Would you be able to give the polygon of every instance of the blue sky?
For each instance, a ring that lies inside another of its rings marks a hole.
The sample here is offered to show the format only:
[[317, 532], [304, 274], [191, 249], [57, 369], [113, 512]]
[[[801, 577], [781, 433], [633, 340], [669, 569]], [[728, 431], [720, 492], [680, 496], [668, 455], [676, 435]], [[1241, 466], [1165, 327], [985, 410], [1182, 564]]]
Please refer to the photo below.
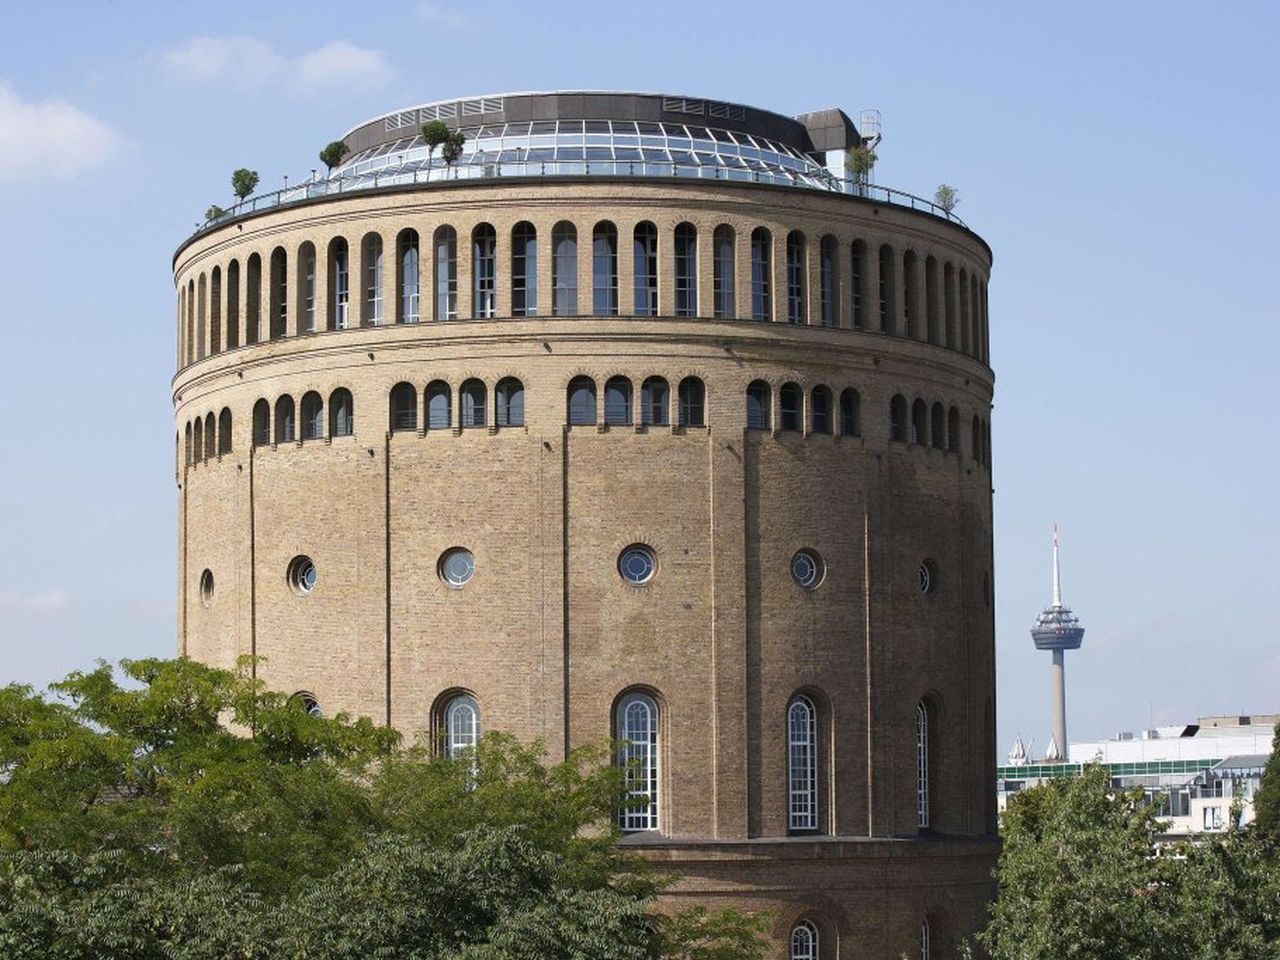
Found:
[[0, 433], [0, 679], [42, 684], [94, 658], [173, 653], [175, 507], [169, 380], [173, 371], [171, 253], [211, 202], [227, 203], [229, 170], [245, 165], [261, 171], [263, 190], [308, 173], [318, 148], [366, 117], [430, 99], [507, 90], [574, 88], [664, 90], [740, 101], [791, 114], [832, 106], [881, 109], [885, 133], [876, 180], [924, 196], [943, 180], [960, 189], [960, 214], [996, 251], [990, 298], [993, 367], [1000, 751], [1019, 733], [1043, 749], [1049, 731], [1049, 657], [1034, 652], [1026, 629], [1050, 596], [1049, 524], [1062, 524], [1065, 595], [1088, 627], [1084, 649], [1068, 657], [1069, 726], [1075, 739], [1218, 712], [1280, 712], [1280, 644], [1276, 628], [1279, 448], [1274, 403], [1280, 342], [1276, 156], [1280, 151], [1280, 6], [1270, 3], [733, 3], [309, 3], [53, 3], [8, 5], [0, 80], [0, 279], [4, 288], [0, 373], [10, 403]]

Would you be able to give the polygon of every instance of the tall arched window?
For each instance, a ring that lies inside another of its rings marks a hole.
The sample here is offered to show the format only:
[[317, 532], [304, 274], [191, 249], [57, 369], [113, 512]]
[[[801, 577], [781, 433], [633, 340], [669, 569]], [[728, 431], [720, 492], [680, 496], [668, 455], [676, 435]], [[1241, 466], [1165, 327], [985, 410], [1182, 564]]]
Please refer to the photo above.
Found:
[[864, 280], [867, 268], [866, 257], [866, 244], [861, 240], [855, 240], [851, 246], [850, 277], [852, 300], [852, 324], [855, 329], [863, 329], [865, 324], [864, 305]]
[[202, 418], [198, 416], [194, 420], [193, 424], [192, 445], [192, 463], [200, 463], [204, 457], [204, 427]]
[[758, 227], [751, 233], [751, 271], [752, 319], [766, 321], [772, 319], [771, 289], [772, 285], [772, 238], [770, 232], [762, 227]]
[[658, 311], [658, 239], [657, 230], [653, 223], [645, 221], [638, 224], [634, 230], [634, 311], [636, 316], [656, 316]]
[[567, 390], [568, 425], [594, 425], [596, 421], [596, 389], [594, 381], [588, 377], [575, 377], [569, 384]]
[[472, 269], [473, 317], [485, 319], [496, 317], [496, 270], [497, 266], [496, 253], [496, 232], [494, 227], [487, 223], [481, 223], [474, 228], [472, 236]]
[[350, 286], [348, 245], [344, 238], [338, 237], [330, 241], [328, 252], [327, 288], [328, 292], [328, 315], [325, 326], [330, 330], [344, 330], [350, 326]]
[[914, 251], [908, 250], [903, 253], [902, 264], [902, 282], [904, 335], [914, 339], [923, 339], [922, 313], [918, 295], [918, 258]]
[[271, 254], [269, 267], [270, 271], [269, 304], [269, 338], [273, 340], [286, 336], [288, 310], [287, 301], [288, 297], [287, 274], [287, 254], [283, 247], [276, 247]]
[[552, 269], [553, 315], [562, 316], [574, 316], [578, 314], [578, 279], [576, 229], [572, 223], [561, 221], [552, 228]]
[[252, 444], [257, 447], [270, 444], [270, 405], [265, 399], [260, 399], [254, 404], [252, 419]]
[[209, 305], [210, 327], [210, 354], [217, 354], [222, 348], [222, 274], [220, 266], [214, 266], [210, 274], [210, 301]]
[[848, 436], [860, 436], [860, 396], [857, 390], [853, 388], [847, 388], [841, 393], [840, 428], [841, 435]]
[[304, 394], [301, 404], [302, 440], [322, 439], [324, 435], [324, 413], [323, 400], [319, 393], [311, 391]]
[[900, 442], [906, 442], [908, 437], [907, 414], [907, 405], [904, 397], [896, 393], [891, 400], [890, 409], [890, 440]]
[[616, 376], [608, 379], [605, 386], [604, 401], [604, 421], [606, 425], [630, 425], [632, 421], [632, 383], [627, 377]]
[[476, 700], [468, 694], [459, 694], [449, 700], [442, 711], [443, 731], [443, 749], [445, 756], [454, 759], [467, 757], [475, 751], [480, 735], [480, 712]]
[[769, 385], [762, 381], [754, 381], [748, 387], [746, 393], [746, 425], [748, 429], [761, 429], [766, 430], [770, 428], [771, 412], [771, 393]]
[[617, 228], [607, 220], [596, 224], [593, 233], [592, 256], [593, 269], [592, 278], [593, 305], [592, 310], [594, 316], [614, 316], [618, 314]]
[[736, 266], [735, 257], [735, 236], [732, 226], [720, 225], [715, 230], [713, 236], [713, 299], [714, 317], [719, 318], [732, 318], [736, 316], [735, 295]]
[[407, 228], [397, 234], [397, 285], [399, 293], [398, 301], [399, 311], [396, 322], [403, 323], [418, 323], [420, 318], [420, 285], [419, 236], [416, 230]]
[[828, 235], [822, 238], [820, 245], [819, 271], [820, 307], [820, 322], [822, 326], [835, 326], [838, 315], [837, 290], [837, 242], [834, 236]]
[[213, 413], [209, 412], [206, 416], [205, 421], [205, 438], [204, 457], [206, 460], [216, 458], [217, 453], [216, 434], [216, 419]]
[[945, 345], [952, 349], [957, 349], [959, 340], [957, 325], [956, 304], [955, 268], [949, 261], [944, 264], [943, 279], [943, 301], [945, 321]]
[[669, 424], [669, 416], [670, 400], [668, 382], [662, 377], [649, 377], [643, 381], [641, 393], [640, 422], [645, 425], [665, 426]]
[[928, 445], [928, 420], [927, 405], [923, 399], [918, 398], [912, 403], [911, 414], [911, 443], [918, 445]]
[[811, 832], [818, 830], [818, 768], [817, 713], [813, 700], [799, 694], [790, 701], [787, 714], [788, 736], [789, 829], [794, 832]]
[[936, 449], [945, 450], [945, 410], [941, 402], [936, 402], [932, 405], [931, 412], [930, 437], [932, 446]]
[[516, 378], [508, 377], [498, 381], [495, 391], [496, 423], [497, 427], [515, 427], [524, 425], [524, 390], [522, 382]]
[[435, 380], [428, 385], [425, 395], [426, 415], [426, 426], [428, 430], [446, 429], [451, 427], [452, 400], [451, 389], [445, 381]]
[[920, 960], [931, 960], [931, 943], [930, 926], [927, 918], [921, 921], [920, 932]]
[[311, 333], [316, 331], [316, 253], [314, 243], [307, 241], [300, 245], [296, 258], [295, 269], [296, 311], [296, 328], [301, 333]]
[[697, 315], [697, 231], [693, 225], [686, 222], [676, 226], [674, 237], [675, 271], [674, 279], [675, 315], [679, 317], [692, 317]]
[[537, 316], [537, 236], [535, 227], [530, 223], [522, 221], [513, 228], [512, 239], [512, 294], [512, 316]]
[[968, 293], [969, 285], [967, 271], [961, 267], [958, 276], [958, 289], [957, 293], [960, 321], [960, 351], [966, 354], [971, 354], [972, 335]]
[[438, 228], [434, 236], [434, 252], [436, 291], [434, 319], [438, 321], [453, 320], [457, 318], [457, 240], [455, 228], [446, 225]]
[[361, 311], [361, 325], [374, 326], [381, 325], [384, 321], [383, 256], [383, 246], [381, 234], [368, 232], [362, 240], [362, 253], [363, 291]]
[[239, 347], [240, 341], [240, 266], [238, 260], [233, 260], [228, 264], [226, 278], [227, 290], [226, 333], [226, 344], [228, 349]]
[[205, 308], [204, 300], [205, 284], [204, 274], [200, 274], [199, 295], [198, 302], [196, 296], [196, 288], [190, 284], [188, 292], [193, 302], [197, 302], [196, 311], [196, 327], [197, 359], [203, 359], [206, 353]]
[[920, 830], [929, 829], [931, 822], [931, 805], [930, 788], [931, 784], [930, 763], [930, 709], [927, 701], [921, 701], [917, 704], [916, 717], [916, 779], [917, 825]]
[[819, 944], [817, 928], [809, 921], [802, 921], [793, 927], [791, 936], [789, 960], [819, 960]]
[[982, 333], [981, 314], [978, 291], [978, 276], [974, 273], [970, 278], [970, 289], [969, 293], [971, 322], [973, 337], [971, 346], [970, 355], [977, 359], [981, 359], [982, 349]]
[[[353, 435], [353, 400], [350, 391], [345, 388], [338, 388], [332, 392], [329, 401], [329, 429], [330, 437], [344, 437]], [[416, 408], [416, 399], [412, 404]]]
[[938, 280], [937, 259], [930, 254], [925, 261], [925, 322], [924, 337], [929, 342], [935, 344], [942, 343]]
[[275, 426], [274, 439], [276, 444], [293, 442], [296, 438], [295, 411], [295, 405], [292, 396], [286, 395], [277, 399], [275, 406]]
[[231, 454], [233, 447], [233, 438], [232, 415], [229, 408], [223, 408], [219, 417], [218, 442], [218, 451], [220, 455]]
[[261, 289], [261, 256], [253, 252], [246, 261], [245, 291], [246, 308], [245, 313], [245, 345], [253, 345], [259, 341], [260, 323]]
[[892, 247], [886, 244], [879, 248], [878, 296], [879, 328], [882, 333], [892, 334], [896, 333], [896, 323], [895, 316], [897, 307], [896, 296], [896, 258]]
[[417, 395], [416, 388], [411, 384], [402, 382], [397, 384], [392, 388], [389, 401], [390, 409], [390, 432], [417, 431]]
[[466, 428], [486, 427], [486, 410], [487, 390], [485, 384], [479, 379], [473, 378], [464, 381], [460, 389], [460, 411], [461, 427]]
[[805, 240], [804, 235], [798, 231], [792, 231], [787, 235], [786, 246], [787, 313], [788, 323], [802, 324], [807, 322], [806, 307], [806, 294], [807, 278]]
[[832, 434], [832, 410], [831, 391], [825, 386], [820, 385], [813, 388], [811, 392], [811, 418], [812, 432], [819, 434]]
[[703, 381], [697, 377], [690, 376], [683, 379], [680, 383], [678, 389], [678, 424], [683, 427], [705, 427], [705, 387]]
[[959, 411], [955, 406], [949, 408], [947, 420], [947, 448], [949, 452], [956, 453], [960, 453], [960, 424]]
[[786, 383], [780, 389], [779, 397], [780, 405], [780, 428], [785, 431], [799, 431], [802, 427], [802, 409], [803, 395], [798, 385], [791, 383]]
[[659, 717], [657, 702], [645, 692], [632, 692], [618, 701], [615, 720], [616, 737], [622, 744], [619, 751], [619, 763], [626, 771], [625, 781], [629, 806], [620, 813], [620, 828], [625, 831], [640, 831], [657, 830], [659, 822]]
[[193, 429], [192, 424], [189, 420], [185, 426], [184, 457], [184, 466], [191, 466], [193, 462], [193, 455], [192, 451], [193, 443]]

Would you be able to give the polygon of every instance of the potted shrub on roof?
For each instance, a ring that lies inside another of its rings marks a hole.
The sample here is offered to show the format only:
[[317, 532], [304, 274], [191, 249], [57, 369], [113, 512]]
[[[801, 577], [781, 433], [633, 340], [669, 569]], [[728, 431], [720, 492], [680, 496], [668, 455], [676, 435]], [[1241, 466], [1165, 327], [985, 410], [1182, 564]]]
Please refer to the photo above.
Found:
[[234, 194], [241, 201], [245, 200], [255, 189], [259, 181], [259, 176], [256, 171], [240, 168], [233, 172], [231, 179]]

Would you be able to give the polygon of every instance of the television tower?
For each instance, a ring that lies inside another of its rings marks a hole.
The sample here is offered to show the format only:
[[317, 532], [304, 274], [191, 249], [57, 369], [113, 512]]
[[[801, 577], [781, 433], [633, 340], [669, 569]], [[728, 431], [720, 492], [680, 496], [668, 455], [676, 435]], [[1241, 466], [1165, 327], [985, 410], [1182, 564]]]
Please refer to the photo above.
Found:
[[1057, 525], [1053, 525], [1053, 602], [1039, 616], [1030, 633], [1037, 649], [1052, 651], [1053, 726], [1053, 734], [1045, 759], [1066, 761], [1068, 752], [1065, 709], [1065, 676], [1064, 651], [1079, 649], [1085, 632], [1079, 621], [1062, 601], [1058, 536]]

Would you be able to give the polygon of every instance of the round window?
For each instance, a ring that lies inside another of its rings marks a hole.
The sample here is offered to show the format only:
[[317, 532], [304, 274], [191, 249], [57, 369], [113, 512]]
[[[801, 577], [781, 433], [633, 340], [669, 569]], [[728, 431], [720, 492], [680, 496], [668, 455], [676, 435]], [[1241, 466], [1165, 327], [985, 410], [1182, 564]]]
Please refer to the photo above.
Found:
[[199, 583], [199, 592], [202, 603], [206, 606], [210, 605], [214, 599], [215, 591], [215, 586], [214, 577], [211, 571], [206, 568], [201, 575]]
[[918, 569], [918, 581], [919, 589], [922, 594], [928, 594], [933, 591], [936, 581], [936, 576], [933, 565], [929, 560], [922, 561]]
[[439, 576], [444, 583], [450, 587], [457, 589], [466, 585], [473, 577], [475, 570], [474, 558], [472, 553], [464, 548], [457, 547], [447, 551], [441, 556], [438, 567]]
[[296, 699], [308, 715], [315, 717], [323, 717], [324, 713], [317, 700], [311, 693], [303, 691], [296, 694], [290, 699]]
[[825, 571], [822, 559], [817, 552], [807, 549], [802, 549], [793, 556], [791, 563], [791, 574], [798, 585], [807, 590], [811, 590], [820, 585]]
[[317, 570], [312, 560], [308, 557], [299, 555], [290, 562], [287, 573], [287, 579], [290, 586], [297, 595], [304, 596], [308, 594], [314, 589], [317, 579]]
[[651, 580], [656, 571], [656, 556], [651, 548], [642, 544], [635, 544], [626, 548], [619, 556], [618, 565], [619, 574], [629, 583], [633, 585], [642, 585]]

